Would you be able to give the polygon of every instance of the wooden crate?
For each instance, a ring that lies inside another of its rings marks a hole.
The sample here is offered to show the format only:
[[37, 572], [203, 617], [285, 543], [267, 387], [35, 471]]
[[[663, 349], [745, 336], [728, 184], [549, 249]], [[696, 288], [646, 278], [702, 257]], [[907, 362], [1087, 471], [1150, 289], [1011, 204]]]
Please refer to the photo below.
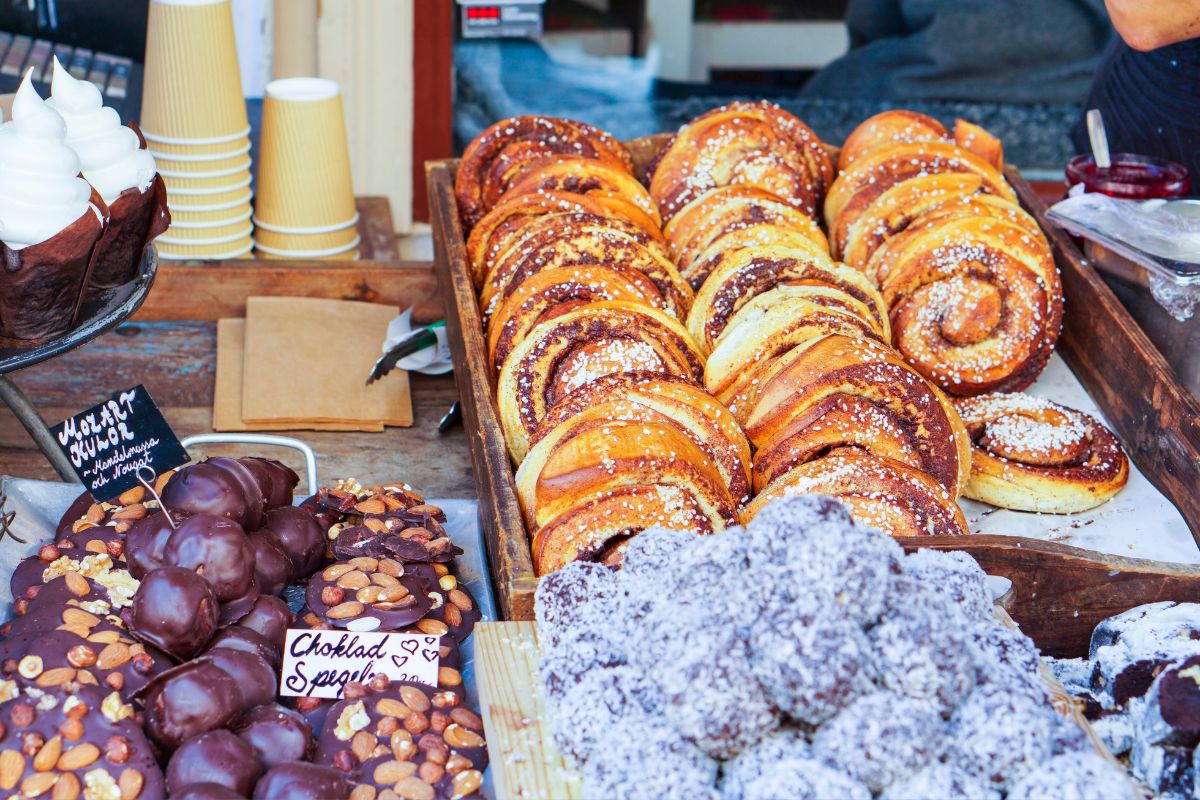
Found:
[[[1048, 233], [1063, 280], [1067, 316], [1058, 350], [1099, 405], [1142, 472], [1179, 510], [1200, 543], [1200, 440], [1200, 403], [1177, 382], [1166, 362], [1107, 287], [1086, 264], [1072, 240], [1045, 220], [1046, 206], [1015, 168], [1006, 173], [1022, 202]], [[532, 619], [536, 582], [530, 551], [531, 535], [525, 528], [490, 380], [485, 338], [453, 191], [457, 160], [429, 162], [426, 170], [435, 240], [435, 269], [446, 306], [447, 327], [469, 438], [483, 524], [496, 588], [507, 620]], [[908, 548], [932, 546], [967, 551], [990, 573], [1009, 577], [1015, 583], [1010, 608], [1014, 618], [1048, 655], [1078, 654], [1098, 620], [1141, 603], [1165, 599], [1200, 601], [1200, 568], [1118, 557], [1058, 544], [1017, 537], [976, 535], [952, 540], [916, 539], [901, 541]], [[628, 142], [639, 173], [668, 138], [661, 134]]]

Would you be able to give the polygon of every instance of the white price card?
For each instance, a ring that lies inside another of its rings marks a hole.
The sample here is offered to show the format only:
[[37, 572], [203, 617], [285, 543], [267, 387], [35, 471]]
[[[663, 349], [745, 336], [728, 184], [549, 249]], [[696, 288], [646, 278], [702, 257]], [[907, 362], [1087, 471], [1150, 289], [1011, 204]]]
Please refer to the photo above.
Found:
[[345, 684], [350, 681], [366, 684], [376, 675], [384, 674], [394, 681], [412, 681], [437, 687], [440, 637], [420, 634], [356, 632], [340, 630], [323, 631], [302, 629], [289, 629], [286, 636], [284, 657], [281, 673], [281, 696], [341, 699]]

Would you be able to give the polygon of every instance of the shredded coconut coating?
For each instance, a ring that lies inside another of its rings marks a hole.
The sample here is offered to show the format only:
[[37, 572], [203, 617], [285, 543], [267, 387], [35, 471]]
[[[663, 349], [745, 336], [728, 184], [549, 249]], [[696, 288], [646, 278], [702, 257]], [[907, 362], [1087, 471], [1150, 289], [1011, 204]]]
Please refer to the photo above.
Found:
[[1029, 771], [1008, 790], [1007, 800], [1044, 800], [1049, 797], [1058, 800], [1135, 800], [1136, 796], [1132, 783], [1124, 772], [1094, 751], [1090, 752], [1085, 751], [1058, 755]]
[[770, 770], [775, 763], [782, 761], [808, 760], [812, 758], [812, 751], [803, 733], [793, 728], [784, 728], [776, 731], [722, 765], [721, 787], [722, 800], [743, 800], [747, 784], [759, 775]]
[[[814, 759], [788, 758], [765, 766], [763, 771], [748, 781], [741, 796], [742, 800], [869, 800], [871, 793], [867, 786], [834, 767]], [[723, 800], [729, 798], [729, 794], [723, 794]]]
[[608, 669], [595, 669], [582, 676], [579, 682], [564, 693], [560, 700], [552, 706], [551, 716], [556, 744], [569, 762], [577, 766], [587, 762], [595, 753], [597, 743], [603, 740], [607, 729], [627, 718], [660, 714], [662, 710], [662, 698], [657, 686], [638, 671], [623, 665]]
[[909, 775], [921, 766], [939, 758], [946, 746], [946, 729], [938, 712], [932, 704], [886, 691], [879, 691], [858, 699], [817, 731], [813, 738], [813, 750], [818, 757], [841, 768], [876, 792]]
[[1004, 688], [992, 684], [977, 688], [956, 711], [951, 721], [951, 762], [973, 775], [998, 788], [1010, 785], [1031, 769], [1048, 759], [1052, 752], [1055, 723], [1054, 710], [1023, 693], [1011, 693]]
[[718, 765], [659, 718], [646, 716], [630, 718], [607, 728], [593, 755], [583, 769], [588, 797], [634, 800], [717, 800], [719, 796], [715, 787]]
[[942, 713], [951, 712], [975, 685], [975, 670], [969, 647], [970, 635], [960, 616], [936, 613], [942, 609], [914, 605], [886, 616], [868, 634], [882, 685], [888, 689], [918, 700], [932, 701]]
[[970, 620], [994, 622], [991, 596], [987, 586], [986, 574], [970, 556], [962, 552], [921, 549], [903, 558], [902, 569], [904, 574], [917, 580], [923, 588], [943, 595]]
[[1002, 800], [1000, 791], [986, 784], [977, 778], [952, 764], [944, 763], [934, 763], [921, 769], [888, 787], [881, 796], [881, 800], [936, 800], [954, 798], [963, 798], [967, 800]]

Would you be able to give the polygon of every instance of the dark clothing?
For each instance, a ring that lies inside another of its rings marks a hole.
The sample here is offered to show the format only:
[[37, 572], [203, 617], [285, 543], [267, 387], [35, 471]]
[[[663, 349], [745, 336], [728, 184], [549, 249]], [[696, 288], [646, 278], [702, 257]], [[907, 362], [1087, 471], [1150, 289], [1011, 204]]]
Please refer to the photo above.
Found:
[[804, 89], [807, 96], [847, 98], [885, 98], [899, 103], [915, 100], [1009, 103], [1078, 103], [1084, 97], [1112, 31], [1102, 0], [850, 0], [845, 18], [851, 34], [851, 52], [819, 71]]
[[[1200, 193], [1200, 39], [1194, 39], [1146, 52], [1135, 51], [1118, 38], [1109, 49], [1099, 70], [1084, 109], [1098, 108], [1102, 111], [1111, 153], [1127, 152], [1162, 157], [1182, 163], [1187, 167], [1192, 178], [1192, 193]], [[1085, 123], [1082, 118], [1074, 129], [1072, 136], [1078, 153], [1091, 152]]]

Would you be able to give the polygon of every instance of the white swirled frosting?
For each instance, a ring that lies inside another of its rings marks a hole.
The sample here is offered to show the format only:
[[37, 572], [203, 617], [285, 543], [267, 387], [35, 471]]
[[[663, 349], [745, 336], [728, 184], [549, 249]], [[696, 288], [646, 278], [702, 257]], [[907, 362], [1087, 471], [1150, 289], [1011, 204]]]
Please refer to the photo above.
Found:
[[130, 128], [122, 125], [118, 113], [110, 107], [105, 107], [99, 89], [88, 81], [76, 79], [61, 65], [55, 56], [50, 99], [45, 102], [65, 119], [67, 131], [66, 143], [78, 154], [84, 177], [100, 194], [106, 203], [112, 203], [126, 189], [135, 188], [142, 192], [149, 187], [157, 170], [153, 156], [143, 148], [135, 132]]
[[46, 104], [33, 88], [28, 71], [14, 99], [11, 121], [0, 126], [0, 240], [15, 250], [46, 241], [80, 218], [90, 207], [91, 186], [79, 176], [80, 164], [78, 156], [65, 142], [66, 126], [61, 116]]

